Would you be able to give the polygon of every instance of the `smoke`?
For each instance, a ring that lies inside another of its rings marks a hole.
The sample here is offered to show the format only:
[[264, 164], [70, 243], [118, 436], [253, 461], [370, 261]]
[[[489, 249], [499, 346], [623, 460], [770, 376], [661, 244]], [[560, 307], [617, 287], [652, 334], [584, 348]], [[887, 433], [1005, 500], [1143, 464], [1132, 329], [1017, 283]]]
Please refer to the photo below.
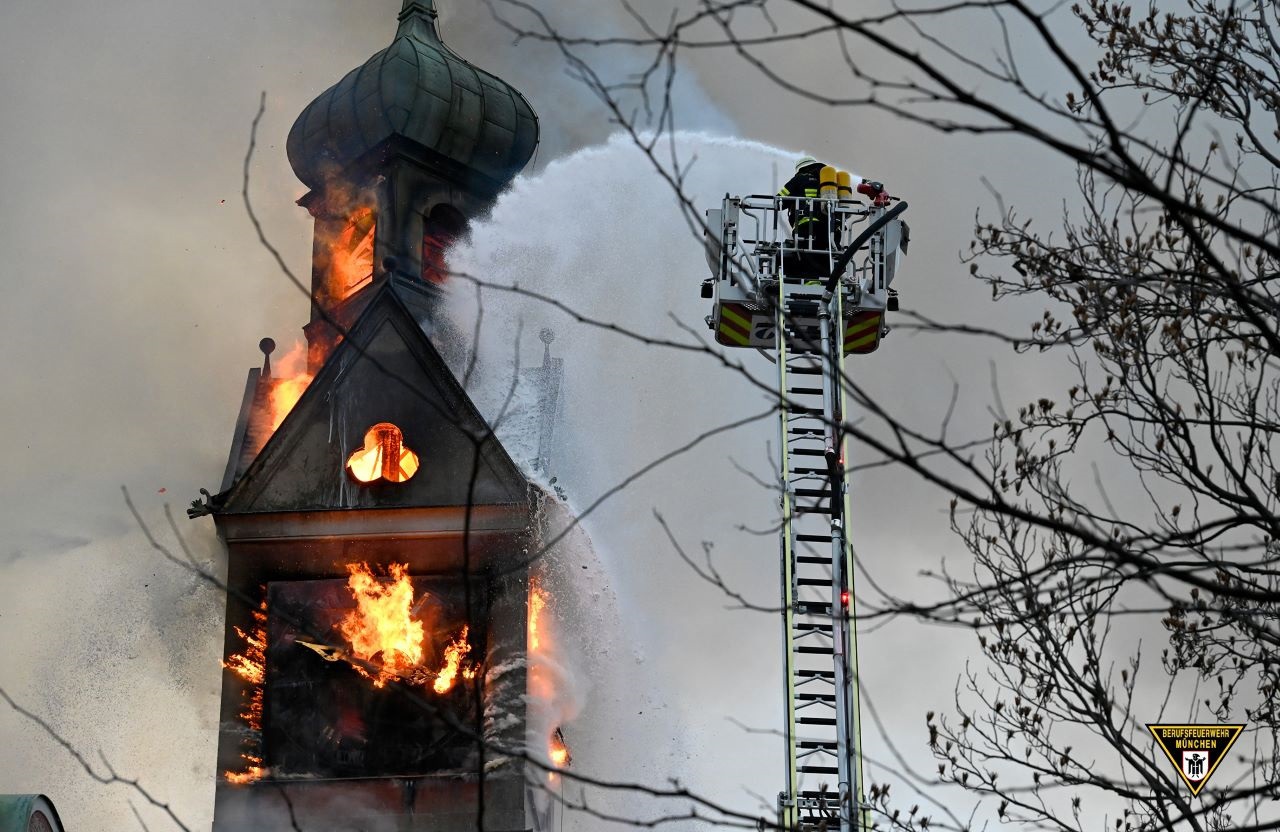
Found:
[[[312, 255], [312, 221], [292, 201], [303, 194], [284, 157], [284, 136], [305, 103], [390, 41], [400, 3], [323, 0], [45, 3], [17, 0], [0, 5], [0, 175], [7, 196], [0, 208], [5, 300], [0, 306], [6, 473], [0, 483], [0, 630], [4, 631], [0, 683], [91, 756], [100, 749], [124, 775], [138, 776], [195, 828], [207, 827], [212, 808], [223, 603], [219, 593], [152, 552], [124, 508], [118, 486], [127, 482], [153, 528], [165, 529], [162, 503], [183, 504], [220, 482], [248, 366], [262, 361], [255, 345], [268, 334], [285, 347], [306, 317], [306, 303], [254, 241], [237, 199], [248, 127], [262, 89], [270, 91], [251, 188], [270, 235], [301, 275]], [[774, 502], [737, 472], [734, 462], [768, 476], [772, 425], [762, 424], [707, 443], [655, 471], [586, 519], [601, 562], [586, 560], [583, 615], [616, 616], [617, 626], [572, 625], [616, 675], [581, 688], [581, 716], [566, 729], [578, 769], [662, 784], [672, 775], [743, 805], [770, 803], [782, 762], [777, 740], [744, 732], [725, 717], [766, 730], [778, 725], [777, 631], [770, 615], [726, 611], [723, 595], [700, 584], [673, 555], [650, 512], [659, 507], [693, 555], [705, 538], [726, 578], [754, 600], [769, 605], [777, 595], [775, 541], [738, 530], [771, 522]], [[552, 45], [513, 41], [478, 3], [440, 0], [444, 37], [459, 53], [518, 85], [542, 116], [544, 174], [517, 181], [460, 265], [556, 290], [565, 302], [638, 330], [688, 338], [666, 313], [697, 329], [706, 309], [696, 296], [703, 258], [667, 191], [623, 141], [573, 153], [606, 140], [613, 128]], [[1050, 192], [1059, 172], [1031, 157], [912, 133], [875, 116], [814, 113], [709, 51], [673, 87], [678, 125], [761, 136], [850, 165], [910, 197], [917, 236], [903, 281], [904, 303], [981, 324], [991, 310], [953, 268], [984, 171], [1014, 199]], [[535, 304], [502, 316], [503, 296], [488, 292], [483, 393], [500, 390], [513, 345], [498, 329], [524, 314], [523, 364], [538, 363], [540, 322], [557, 331], [553, 352], [566, 358], [568, 403], [553, 471], [579, 510], [640, 465], [711, 426], [764, 409], [768, 402], [714, 362], [608, 337]], [[127, 789], [95, 784], [42, 733], [11, 713], [0, 711], [0, 778], [6, 791], [49, 793], [70, 828], [133, 828]], [[887, 473], [859, 486], [860, 549], [899, 579], [945, 551], [945, 519], [907, 476]], [[928, 423], [945, 410], [954, 377], [986, 404], [988, 354], [974, 348], [950, 355], [935, 341], [895, 337], [858, 371], [889, 400]], [[863, 641], [863, 658], [880, 705], [918, 716], [947, 672], [947, 641], [889, 630]], [[691, 184], [709, 205], [725, 191], [770, 190], [792, 160], [764, 146], [685, 137], [700, 154]], [[545, 5], [575, 32], [626, 30], [618, 3], [577, 0]], [[212, 524], [178, 521], [201, 561], [220, 571]], [[597, 51], [611, 79], [636, 71], [635, 56]], [[1045, 384], [1005, 379], [1010, 402]], [[797, 53], [779, 56], [779, 70], [826, 58]], [[151, 828], [167, 828], [158, 811], [138, 805]]]
[[[771, 418], [707, 441], [618, 492], [582, 521], [586, 533], [546, 555], [557, 575], [572, 575], [576, 590], [565, 595], [561, 641], [576, 645], [590, 682], [579, 717], [565, 725], [576, 768], [595, 777], [665, 788], [676, 779], [742, 811], [766, 811], [739, 784], [772, 783], [781, 757], [780, 743], [768, 736], [747, 735], [725, 719], [771, 728], [777, 723], [777, 628], [772, 615], [721, 612], [728, 599], [696, 580], [667, 543], [653, 513], [659, 511], [691, 552], [713, 538], [715, 563], [749, 596], [766, 606], [776, 603], [776, 540], [739, 531], [742, 522], [767, 527], [775, 513], [770, 495], [734, 469], [737, 462], [768, 478], [767, 446], [776, 428]], [[652, 337], [693, 345], [709, 335], [701, 319], [709, 310], [696, 289], [706, 273], [701, 248], [669, 190], [630, 140], [619, 136], [549, 164], [540, 175], [519, 180], [450, 259], [450, 269], [560, 300], [585, 316]], [[458, 332], [470, 334], [482, 309], [473, 395], [491, 417], [500, 410], [512, 383], [513, 349], [525, 366], [539, 362], [542, 346], [532, 335], [545, 327], [554, 331], [553, 354], [564, 358], [563, 411], [549, 472], [579, 514], [627, 476], [707, 430], [769, 409], [766, 396], [707, 354], [649, 346], [581, 322], [534, 299], [486, 289], [477, 305], [472, 285], [457, 278], [452, 309]], [[761, 144], [683, 132], [674, 139], [681, 159], [697, 158], [686, 184], [701, 208], [717, 204], [727, 188], [768, 190], [776, 165], [788, 164], [792, 154]], [[687, 808], [630, 795], [603, 795], [592, 789], [590, 804], [632, 818], [683, 812]], [[527, 432], [518, 423], [498, 426], [499, 437], [527, 445]], [[769, 365], [752, 352], [743, 360], [767, 380]], [[594, 828], [592, 819], [570, 815], [575, 828]], [[731, 696], [746, 684], [750, 695]]]
[[[534, 170], [572, 151], [604, 142], [616, 127], [600, 97], [567, 62], [559, 45], [535, 38], [514, 41], [507, 29], [495, 22], [495, 14], [508, 25], [545, 35], [544, 22], [513, 4], [497, 0], [492, 3], [441, 3], [440, 27], [443, 39], [463, 56], [476, 56], [477, 65], [515, 84], [531, 103], [540, 118], [541, 143]], [[673, 121], [664, 126], [726, 134], [736, 133], [735, 120], [704, 88], [696, 72], [682, 71], [669, 78], [664, 67], [648, 76], [643, 97], [638, 89], [631, 89], [651, 66], [650, 54], [627, 46], [571, 46], [572, 55], [587, 62], [600, 82], [613, 86], [624, 112], [650, 128], [667, 105]], [[536, 4], [550, 28], [563, 37], [604, 38], [644, 37], [645, 32], [621, 4], [596, 0], [561, 0]], [[671, 0], [648, 0], [641, 13], [659, 29], [680, 4]], [[493, 49], [496, 36], [505, 48]]]

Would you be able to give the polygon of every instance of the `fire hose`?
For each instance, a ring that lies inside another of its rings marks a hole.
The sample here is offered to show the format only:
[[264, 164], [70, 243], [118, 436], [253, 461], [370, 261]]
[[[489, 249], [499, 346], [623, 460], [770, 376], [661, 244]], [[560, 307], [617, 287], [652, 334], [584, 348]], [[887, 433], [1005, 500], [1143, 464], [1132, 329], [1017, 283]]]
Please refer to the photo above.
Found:
[[841, 275], [855, 254], [879, 231], [886, 225], [907, 210], [909, 204], [905, 202], [900, 202], [868, 225], [841, 254], [836, 261], [831, 274], [828, 278], [824, 290], [829, 294], [833, 292]]

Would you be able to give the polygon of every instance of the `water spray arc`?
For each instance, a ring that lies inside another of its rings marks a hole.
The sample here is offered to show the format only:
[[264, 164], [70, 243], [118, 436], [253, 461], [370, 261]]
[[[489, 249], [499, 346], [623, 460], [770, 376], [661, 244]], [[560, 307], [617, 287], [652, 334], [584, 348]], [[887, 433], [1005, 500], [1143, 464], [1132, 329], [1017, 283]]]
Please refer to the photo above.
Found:
[[758, 348], [778, 367], [781, 590], [783, 617], [786, 780], [778, 800], [778, 825], [790, 832], [870, 830], [863, 778], [852, 553], [848, 534], [850, 511], [843, 426], [846, 416], [845, 355], [872, 353], [886, 334], [885, 313], [897, 310], [897, 293], [889, 287], [908, 245], [909, 229], [900, 218], [907, 205], [888, 196], [877, 183], [862, 182], [857, 191], [871, 199], [869, 206], [853, 198], [850, 176], [827, 166], [820, 172], [821, 190], [801, 196], [726, 196], [720, 208], [707, 211], [707, 258], [713, 277], [703, 284], [703, 296], [713, 298], [713, 312], [706, 320], [721, 345]]

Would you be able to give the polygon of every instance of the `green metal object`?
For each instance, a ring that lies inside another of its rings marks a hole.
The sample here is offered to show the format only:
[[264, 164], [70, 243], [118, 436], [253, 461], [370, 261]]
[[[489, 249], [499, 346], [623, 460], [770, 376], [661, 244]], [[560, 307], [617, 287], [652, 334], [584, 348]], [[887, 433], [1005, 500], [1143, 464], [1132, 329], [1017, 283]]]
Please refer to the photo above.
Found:
[[406, 140], [428, 151], [438, 161], [479, 174], [500, 189], [530, 160], [538, 141], [538, 120], [530, 104], [513, 86], [464, 60], [443, 43], [438, 33], [434, 0], [405, 0], [395, 40], [316, 98], [297, 119], [288, 136], [287, 153], [296, 175], [311, 188], [321, 187], [329, 174], [347, 166], [390, 140]]
[[33, 794], [0, 794], [0, 832], [63, 832], [63, 827], [57, 813], [49, 799], [43, 795]]

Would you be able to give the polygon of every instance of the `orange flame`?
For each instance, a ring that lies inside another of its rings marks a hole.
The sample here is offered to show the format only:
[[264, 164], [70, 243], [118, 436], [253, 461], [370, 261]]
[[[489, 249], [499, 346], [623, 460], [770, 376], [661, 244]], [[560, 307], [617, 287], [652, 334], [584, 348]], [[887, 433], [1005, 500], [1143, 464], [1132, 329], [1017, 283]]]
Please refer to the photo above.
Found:
[[347, 565], [349, 573], [348, 586], [357, 603], [357, 608], [346, 615], [339, 624], [339, 630], [351, 644], [353, 657], [372, 665], [352, 664], [355, 669], [381, 688], [391, 679], [424, 685], [430, 680], [433, 691], [443, 694], [452, 688], [460, 674], [466, 680], [474, 679], [478, 672], [478, 664], [465, 662], [472, 648], [468, 640], [469, 626], [464, 626], [459, 636], [445, 647], [443, 664], [438, 672], [431, 672], [426, 666], [426, 633], [423, 623], [415, 617], [414, 592], [406, 564], [393, 564], [389, 567], [390, 581], [377, 578], [365, 563]]
[[569, 752], [562, 742], [556, 742], [554, 736], [550, 751], [550, 758], [552, 763], [558, 767], [563, 767], [569, 758]]
[[307, 370], [308, 349], [303, 342], [298, 341], [274, 367], [268, 393], [268, 408], [272, 434], [277, 429], [311, 383], [313, 376]]
[[539, 620], [543, 611], [547, 605], [549, 596], [535, 578], [530, 584], [528, 623], [528, 637], [530, 650], [536, 652], [540, 650], [545, 634], [539, 632]]
[[337, 235], [330, 250], [331, 262], [330, 292], [334, 299], [345, 299], [372, 279], [374, 261], [375, 215], [370, 207], [360, 207], [354, 211], [343, 228]]
[[362, 447], [349, 457], [347, 467], [359, 481], [367, 483], [382, 479], [392, 482], [402, 482], [411, 478], [419, 468], [419, 459], [416, 453], [404, 446], [402, 431], [394, 424], [383, 422], [374, 425], [366, 432]]
[[249, 755], [241, 756], [251, 764], [242, 772], [225, 771], [224, 776], [227, 781], [234, 784], [241, 785], [252, 783], [261, 779], [268, 773], [268, 769], [259, 765], [262, 759]]
[[549, 758], [552, 764], [558, 768], [566, 768], [571, 762], [571, 755], [564, 739], [563, 733], [561, 728], [556, 728], [552, 734], [549, 741]]
[[[265, 663], [267, 604], [265, 598], [258, 609], [253, 612], [254, 626], [252, 633], [248, 633], [236, 626], [235, 631], [245, 644], [242, 652], [233, 654], [222, 665], [251, 684], [251, 688], [244, 692], [245, 702], [239, 717], [244, 720], [251, 732], [251, 738], [248, 742], [256, 749], [259, 742], [263, 709], [263, 684], [265, 677]], [[224, 776], [229, 782], [240, 784], [255, 782], [267, 774], [267, 769], [261, 766], [261, 757], [247, 753], [241, 755], [250, 765], [242, 772], [225, 771]]]
[[423, 661], [425, 634], [423, 624], [412, 617], [414, 593], [407, 571], [407, 565], [393, 563], [390, 567], [391, 583], [385, 583], [376, 578], [366, 564], [350, 564], [348, 585], [357, 603], [357, 609], [347, 614], [339, 624], [339, 629], [352, 645], [352, 652], [358, 658], [370, 663], [380, 655], [380, 666], [375, 677], [369, 674], [376, 687], [381, 687], [390, 679], [410, 674]]
[[[464, 626], [459, 636], [446, 647], [445, 654], [445, 664], [436, 676], [433, 687], [436, 693], [442, 694], [448, 691], [455, 682], [463, 661], [472, 648], [467, 641], [469, 626]], [[468, 678], [474, 678], [474, 669]]]

